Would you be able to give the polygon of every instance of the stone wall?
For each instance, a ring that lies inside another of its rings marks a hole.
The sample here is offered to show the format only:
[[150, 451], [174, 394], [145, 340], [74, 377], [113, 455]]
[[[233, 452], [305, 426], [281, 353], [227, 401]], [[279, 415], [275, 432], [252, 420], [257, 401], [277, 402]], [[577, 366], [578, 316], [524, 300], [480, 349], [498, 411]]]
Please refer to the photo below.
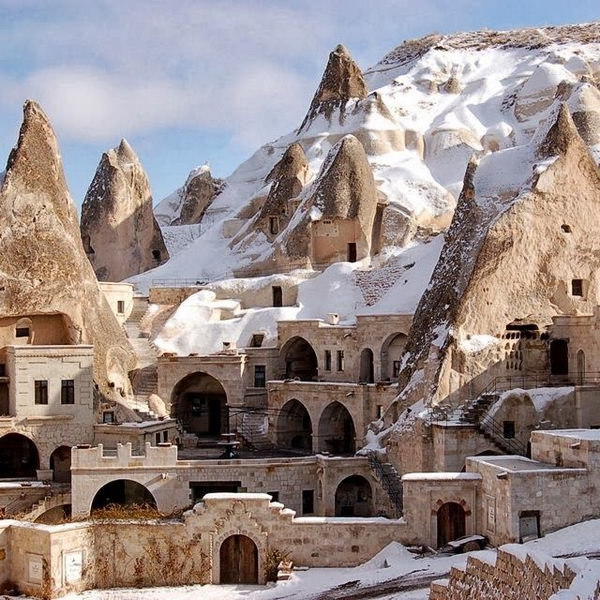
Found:
[[53, 526], [5, 520], [0, 528], [0, 583], [10, 580], [24, 593], [38, 596], [45, 593], [54, 598], [67, 592], [93, 588], [217, 583], [221, 582], [220, 553], [222, 544], [231, 535], [245, 535], [251, 539], [256, 549], [258, 561], [258, 583], [265, 583], [264, 570], [269, 552], [275, 550], [288, 551], [297, 566], [324, 567], [356, 566], [369, 559], [391, 542], [401, 540], [409, 544], [414, 535], [403, 520], [374, 519], [296, 518], [294, 512], [273, 501], [266, 494], [209, 494], [180, 520], [128, 523], [126, 528], [117, 522], [85, 522]]
[[[118, 322], [122, 325], [127, 320], [133, 309], [133, 302], [134, 288], [133, 284], [121, 282], [98, 282], [101, 290]], [[122, 310], [120, 310], [119, 302], [122, 302]]]
[[[431, 585], [429, 600], [519, 600], [526, 599], [547, 600], [561, 590], [568, 590], [576, 576], [577, 566], [570, 561], [555, 560], [537, 552], [528, 551], [521, 546], [509, 545], [501, 548], [496, 555], [490, 552], [478, 553], [468, 557], [466, 565], [463, 569], [453, 567], [447, 580], [435, 582]], [[567, 596], [581, 600], [594, 600], [600, 597], [600, 588], [596, 586], [596, 592], [590, 596]]]
[[308, 514], [335, 516], [335, 495], [339, 485], [350, 476], [361, 476], [370, 484], [372, 496], [372, 514], [393, 515], [388, 496], [373, 476], [366, 457], [332, 458], [316, 456], [298, 458], [215, 460], [177, 460], [177, 447], [165, 445], [158, 447], [147, 445], [145, 455], [133, 455], [131, 444], [117, 446], [117, 456], [104, 456], [102, 445], [92, 448], [74, 448], [72, 452], [72, 513], [80, 516], [88, 514], [94, 497], [101, 487], [114, 480], [125, 479], [136, 481], [146, 487], [155, 498], [159, 511], [169, 513], [192, 505], [194, 484], [204, 484], [210, 482], [238, 482], [237, 487], [244, 491], [260, 493], [277, 493], [279, 501], [289, 508], [303, 515], [303, 492], [312, 490], [314, 497], [314, 511]]

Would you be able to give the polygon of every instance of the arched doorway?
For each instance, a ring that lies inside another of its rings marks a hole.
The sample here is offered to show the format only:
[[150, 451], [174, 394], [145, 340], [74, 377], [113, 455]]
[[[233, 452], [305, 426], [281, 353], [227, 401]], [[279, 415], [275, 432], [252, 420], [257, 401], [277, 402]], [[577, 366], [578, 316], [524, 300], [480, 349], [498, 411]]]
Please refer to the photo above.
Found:
[[461, 504], [454, 502], [448, 502], [441, 505], [437, 512], [437, 543], [438, 547], [442, 547], [449, 542], [465, 535], [466, 527], [466, 517], [464, 509]]
[[198, 372], [189, 375], [180, 381], [174, 388], [172, 403], [172, 416], [180, 422], [185, 431], [195, 434], [200, 437], [219, 437], [227, 428], [227, 395], [221, 383], [215, 378], [203, 372]]
[[253, 540], [246, 536], [242, 535], [232, 535], [225, 539], [222, 544], [219, 552], [220, 562], [220, 578], [219, 580], [221, 584], [258, 584], [258, 550]]
[[101, 487], [96, 494], [92, 502], [91, 511], [97, 510], [111, 505], [128, 506], [140, 506], [157, 509], [157, 504], [153, 495], [145, 486], [137, 482], [131, 480], [119, 479], [110, 482]]
[[39, 469], [39, 453], [34, 443], [28, 437], [15, 433], [11, 433], [0, 437], [0, 478], [35, 478], [37, 469]]
[[364, 348], [361, 353], [360, 359], [360, 363], [359, 382], [364, 383], [374, 383], [374, 360], [373, 351], [369, 348]]
[[335, 493], [335, 516], [348, 517], [368, 517], [372, 515], [372, 491], [371, 486], [365, 477], [354, 475], [343, 480], [338, 486]]
[[50, 457], [50, 467], [53, 471], [53, 481], [60, 483], [70, 483], [71, 479], [71, 474], [70, 470], [71, 466], [71, 448], [67, 446], [61, 446], [54, 450]]
[[277, 437], [278, 443], [281, 447], [309, 452], [312, 452], [312, 437], [313, 431], [310, 416], [305, 406], [296, 399], [292, 399], [283, 406], [279, 413], [277, 421]]
[[353, 420], [347, 408], [337, 401], [328, 405], [323, 412], [319, 422], [319, 450], [329, 452], [335, 454], [353, 454], [355, 451], [355, 439], [356, 435]]
[[317, 357], [311, 345], [303, 337], [294, 337], [285, 344], [281, 352], [281, 357], [285, 366], [285, 378], [289, 379], [293, 378], [297, 378], [302, 381], [313, 381], [317, 380], [318, 374], [318, 362]]
[[583, 384], [585, 380], [586, 369], [585, 360], [585, 356], [584, 351], [580, 349], [577, 353], [577, 383]]
[[394, 333], [388, 337], [382, 345], [381, 354], [381, 380], [393, 380], [399, 376], [401, 356], [407, 341], [407, 336], [402, 333]]

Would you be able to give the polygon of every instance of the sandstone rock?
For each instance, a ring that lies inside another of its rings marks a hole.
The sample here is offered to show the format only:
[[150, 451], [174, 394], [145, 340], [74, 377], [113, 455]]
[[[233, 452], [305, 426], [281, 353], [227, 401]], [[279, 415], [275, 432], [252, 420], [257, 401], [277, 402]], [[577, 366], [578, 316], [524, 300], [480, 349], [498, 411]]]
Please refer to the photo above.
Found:
[[129, 391], [127, 372], [136, 364], [132, 350], [101, 291], [82, 245], [76, 211], [67, 188], [57, 141], [47, 117], [35, 102], [29, 101], [24, 104], [24, 118], [17, 145], [10, 154], [4, 179], [0, 191], [0, 311], [3, 317], [38, 314], [62, 314], [67, 324], [72, 343], [94, 344], [94, 378], [101, 391], [109, 398], [114, 397], [116, 388], [121, 388], [126, 396]]
[[[325, 160], [318, 176], [299, 210], [303, 210], [303, 215], [285, 242], [285, 252], [290, 258], [301, 259], [306, 258], [317, 264], [334, 262], [336, 260], [346, 260], [346, 246], [350, 241], [356, 244], [357, 260], [370, 254], [372, 231], [377, 205], [377, 192], [371, 168], [361, 143], [353, 135], [347, 135], [333, 147]], [[325, 229], [332, 229], [328, 234]]]
[[368, 91], [361, 72], [346, 48], [340, 44], [331, 53], [319, 86], [314, 96], [306, 116], [298, 131], [299, 133], [306, 129], [318, 114], [323, 114], [329, 119], [336, 108], [340, 109], [343, 116], [345, 104], [351, 99], [365, 99]]
[[[480, 164], [470, 163], [454, 218], [446, 237], [445, 245], [427, 290], [419, 303], [408, 339], [399, 383], [404, 392], [434, 402], [462, 403], [496, 376], [507, 374], [502, 344], [489, 343], [474, 352], [468, 341], [474, 336], [488, 336], [486, 340], [501, 339], [510, 323], [527, 323], [541, 332], [555, 314], [591, 313], [600, 300], [598, 275], [600, 259], [595, 249], [595, 240], [600, 234], [599, 218], [600, 172], [575, 126], [564, 103], [538, 131], [530, 144], [487, 155]], [[577, 278], [584, 281], [585, 296], [571, 295], [571, 282]], [[510, 183], [501, 179], [507, 168], [511, 171]]]
[[181, 190], [181, 202], [179, 216], [170, 225], [178, 225], [195, 224], [200, 223], [204, 214], [212, 202], [223, 186], [222, 180], [213, 178], [208, 164], [195, 170], [190, 173], [186, 182]]
[[166, 262], [169, 257], [160, 229], [154, 217], [149, 182], [139, 159], [127, 141], [123, 139], [118, 147], [104, 153], [83, 203], [81, 221], [81, 234], [86, 252], [99, 280], [106, 281], [119, 281], [146, 271]]
[[[293, 214], [295, 207], [291, 205], [290, 201], [298, 196], [309, 179], [310, 171], [306, 156], [300, 144], [294, 142], [286, 151], [281, 159], [276, 164], [265, 180], [273, 183], [268, 196], [259, 214], [255, 227], [263, 232], [271, 239], [287, 226]], [[271, 226], [275, 224], [270, 219], [276, 219], [276, 227]]]
[[567, 102], [574, 121], [581, 136], [586, 143], [590, 146], [600, 144], [600, 90], [592, 84], [587, 82], [584, 82], [577, 85], [573, 90]]

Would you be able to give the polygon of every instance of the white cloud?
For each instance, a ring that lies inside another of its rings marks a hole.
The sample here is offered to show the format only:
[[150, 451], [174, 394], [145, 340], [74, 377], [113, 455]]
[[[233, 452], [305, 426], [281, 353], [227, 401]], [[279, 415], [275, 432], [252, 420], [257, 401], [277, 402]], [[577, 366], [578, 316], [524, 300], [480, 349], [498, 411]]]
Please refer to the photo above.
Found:
[[[116, 138], [174, 127], [222, 130], [250, 149], [289, 130], [301, 122], [331, 47], [343, 41], [351, 48], [356, 40], [360, 56], [373, 60], [387, 50], [377, 39], [397, 28], [399, 44], [408, 23], [414, 28], [417, 22], [435, 28], [435, 17], [444, 18], [441, 0], [422, 0], [415, 11], [415, 2], [386, 0], [370, 3], [357, 0], [301, 1], [286, 3], [276, 1], [214, 0], [95, 0], [89, 3], [78, 0], [56, 0], [52, 3], [28, 1], [26, 13], [20, 12], [19, 27], [11, 27], [10, 19], [0, 23], [0, 59], [27, 65], [1, 81], [5, 103], [31, 96], [41, 103], [62, 137], [74, 140], [113, 142]], [[388, 17], [405, 14], [401, 23]], [[470, 4], [473, 0], [457, 0], [457, 4]], [[378, 49], [375, 57], [369, 45]]]

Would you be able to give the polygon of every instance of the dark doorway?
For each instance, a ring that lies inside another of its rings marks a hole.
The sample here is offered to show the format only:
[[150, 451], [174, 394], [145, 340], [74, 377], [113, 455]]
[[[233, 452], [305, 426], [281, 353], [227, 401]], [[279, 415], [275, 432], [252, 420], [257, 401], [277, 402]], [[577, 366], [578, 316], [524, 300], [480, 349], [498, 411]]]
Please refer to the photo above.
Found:
[[540, 511], [523, 511], [519, 513], [519, 542], [522, 543], [540, 537]]
[[150, 491], [143, 485], [134, 481], [121, 479], [112, 481], [103, 486], [96, 494], [93, 500], [91, 509], [92, 511], [103, 508], [110, 505], [131, 506], [141, 506], [157, 509], [156, 501]]
[[359, 383], [374, 383], [374, 358], [372, 350], [369, 348], [364, 348], [361, 353], [360, 364]]
[[283, 298], [282, 287], [280, 286], [272, 286], [272, 293], [273, 307], [282, 307], [283, 305]]
[[0, 438], [0, 478], [36, 478], [36, 471], [39, 467], [39, 455], [35, 444], [28, 438], [20, 434], [14, 433], [10, 433]]
[[335, 516], [342, 517], [368, 517], [372, 515], [372, 491], [369, 483], [363, 476], [353, 475], [343, 480], [339, 485], [335, 494]]
[[258, 584], [258, 551], [256, 545], [249, 537], [242, 535], [232, 535], [224, 540], [220, 549], [220, 584]]
[[466, 527], [465, 523], [466, 519], [465, 512], [461, 504], [453, 502], [447, 502], [440, 507], [437, 512], [437, 539], [438, 547], [442, 547], [451, 541], [459, 538], [465, 535]]
[[568, 340], [560, 339], [550, 341], [550, 357], [551, 375], [568, 375], [569, 371], [568, 344]]
[[308, 412], [302, 403], [295, 399], [292, 399], [285, 404], [280, 411], [277, 421], [277, 436], [278, 444], [282, 447], [301, 451], [305, 453], [312, 451], [312, 423]]
[[286, 370], [285, 375], [286, 379], [298, 378], [302, 381], [312, 381], [317, 380], [318, 374], [318, 363], [316, 354], [310, 344], [304, 339], [300, 337], [295, 337], [286, 344], [282, 350]]
[[347, 261], [353, 263], [357, 261], [357, 247], [356, 243], [352, 242], [347, 244]]
[[199, 437], [218, 437], [225, 431], [227, 423], [227, 397], [224, 389], [218, 380], [205, 373], [198, 372], [190, 375], [179, 382], [174, 390], [172, 409], [172, 416], [178, 419], [185, 431], [195, 434]]
[[241, 491], [241, 481], [212, 481], [210, 482], [190, 482], [190, 486], [192, 493], [192, 498], [194, 502], [199, 502], [206, 494], [213, 493], [237, 493]]
[[53, 471], [53, 481], [60, 483], [70, 483], [71, 479], [71, 473], [70, 469], [71, 465], [71, 448], [67, 446], [61, 446], [53, 451], [50, 458], [50, 467]]
[[352, 417], [346, 407], [339, 402], [335, 401], [327, 406], [323, 412], [319, 422], [319, 451], [325, 451], [334, 454], [352, 454], [356, 451], [355, 444], [356, 433]]

